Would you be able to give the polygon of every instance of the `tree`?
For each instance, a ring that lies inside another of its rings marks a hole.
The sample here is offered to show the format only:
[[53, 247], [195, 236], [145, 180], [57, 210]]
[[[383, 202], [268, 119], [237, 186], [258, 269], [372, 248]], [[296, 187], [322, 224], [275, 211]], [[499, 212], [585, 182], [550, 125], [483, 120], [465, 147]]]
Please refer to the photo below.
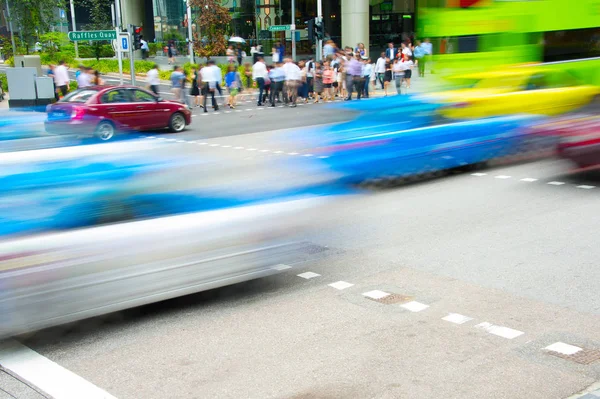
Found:
[[[87, 24], [86, 29], [93, 30], [112, 30], [111, 6], [112, 0], [79, 0], [79, 4], [86, 8], [89, 11], [91, 23]], [[92, 44], [93, 52], [96, 59], [99, 60], [102, 54], [103, 41], [93, 41]]]
[[41, 34], [48, 31], [51, 25], [55, 22], [56, 16], [56, 9], [64, 6], [64, 0], [9, 0], [10, 12], [13, 23], [13, 28], [21, 34], [25, 47], [25, 51], [28, 55], [31, 46], [39, 36]]
[[225, 36], [228, 30], [231, 19], [228, 9], [222, 6], [220, 0], [190, 0], [190, 6], [199, 8], [199, 11], [196, 23], [201, 35], [201, 40], [196, 40], [194, 44], [194, 49], [199, 56], [209, 58], [216, 55], [224, 53], [227, 47], [227, 43]]

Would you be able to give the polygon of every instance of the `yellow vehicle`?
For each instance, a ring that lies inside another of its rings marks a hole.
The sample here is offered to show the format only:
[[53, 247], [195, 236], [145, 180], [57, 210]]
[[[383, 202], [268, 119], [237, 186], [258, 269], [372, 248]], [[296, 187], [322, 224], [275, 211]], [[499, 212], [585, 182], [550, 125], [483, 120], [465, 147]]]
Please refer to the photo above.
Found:
[[427, 96], [434, 101], [449, 104], [441, 110], [442, 115], [449, 118], [464, 119], [478, 118], [502, 115], [522, 113], [553, 116], [565, 113], [582, 107], [590, 103], [594, 98], [600, 94], [600, 87], [591, 85], [582, 85], [571, 75], [566, 70], [533, 66], [526, 66], [462, 76], [461, 79], [476, 82], [468, 88], [437, 93]]

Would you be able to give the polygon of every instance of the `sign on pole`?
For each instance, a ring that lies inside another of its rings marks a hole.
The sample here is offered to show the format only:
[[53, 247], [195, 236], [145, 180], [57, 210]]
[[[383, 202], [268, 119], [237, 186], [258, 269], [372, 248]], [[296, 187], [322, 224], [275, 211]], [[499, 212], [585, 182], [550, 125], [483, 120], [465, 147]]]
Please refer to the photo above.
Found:
[[284, 31], [293, 30], [291, 25], [273, 25], [269, 27], [269, 31], [273, 32]]
[[104, 31], [72, 31], [68, 33], [69, 40], [74, 41], [92, 41], [113, 40], [117, 39], [117, 32], [114, 30], [108, 30]]

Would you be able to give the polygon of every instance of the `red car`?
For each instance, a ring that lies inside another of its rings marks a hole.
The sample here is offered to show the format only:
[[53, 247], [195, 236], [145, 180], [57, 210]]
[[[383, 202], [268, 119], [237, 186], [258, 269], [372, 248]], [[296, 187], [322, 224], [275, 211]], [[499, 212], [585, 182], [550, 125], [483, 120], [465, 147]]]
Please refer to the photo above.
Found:
[[55, 134], [70, 134], [92, 136], [104, 141], [112, 139], [117, 133], [122, 132], [168, 128], [173, 132], [182, 132], [191, 122], [191, 111], [182, 103], [164, 100], [150, 92], [141, 88], [133, 86], [97, 86], [79, 89], [70, 93], [58, 102], [47, 107], [48, 118], [45, 122], [46, 131]]
[[560, 141], [557, 148], [558, 155], [573, 162], [580, 168], [598, 167], [600, 164], [600, 117], [593, 115], [575, 115], [577, 116], [565, 120], [560, 127]]

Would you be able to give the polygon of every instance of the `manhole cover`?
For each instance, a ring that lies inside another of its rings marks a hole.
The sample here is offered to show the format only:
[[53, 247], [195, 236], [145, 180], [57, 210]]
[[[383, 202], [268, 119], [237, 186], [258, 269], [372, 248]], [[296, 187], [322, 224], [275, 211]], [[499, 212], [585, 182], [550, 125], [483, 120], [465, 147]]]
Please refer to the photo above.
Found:
[[395, 304], [407, 302], [411, 301], [413, 298], [409, 296], [406, 296], [398, 294], [391, 294], [381, 298], [377, 299], [369, 298], [370, 299], [380, 303], [388, 305], [391, 304]]
[[600, 350], [583, 349], [573, 354], [566, 354], [550, 351], [548, 353], [554, 356], [581, 364], [587, 365], [595, 362], [600, 360]]
[[310, 243], [309, 243], [301, 250], [304, 252], [311, 255], [321, 253], [329, 250], [329, 248], [322, 246]]

